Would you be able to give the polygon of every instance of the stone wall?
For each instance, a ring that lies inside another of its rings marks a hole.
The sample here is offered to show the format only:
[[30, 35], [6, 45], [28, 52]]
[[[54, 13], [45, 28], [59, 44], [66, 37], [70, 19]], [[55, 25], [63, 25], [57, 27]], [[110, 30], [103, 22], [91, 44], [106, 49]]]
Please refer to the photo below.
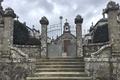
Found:
[[103, 46], [108, 44], [108, 42], [106, 43], [95, 43], [91, 44], [83, 45], [83, 53], [85, 57], [90, 57], [91, 55], [91, 53], [93, 53], [97, 51]]
[[0, 80], [26, 80], [26, 78], [27, 76], [32, 74], [35, 68], [34, 62], [25, 62], [27, 61], [23, 62], [14, 62], [11, 60], [8, 62], [4, 62], [6, 61], [2, 62], [0, 60]]
[[[63, 54], [61, 53], [64, 53], [64, 45], [63, 47], [64, 44], [61, 40], [61, 43], [52, 43], [48, 44], [48, 57], [52, 58], [57, 57], [62, 57]], [[69, 44], [68, 48], [67, 46], [68, 50], [67, 56], [72, 56], [72, 57], [76, 56], [76, 44], [74, 44], [71, 40], [71, 44]]]
[[32, 45], [14, 45], [12, 46], [16, 47], [26, 54], [27, 54], [29, 58], [33, 58], [40, 57], [40, 46]]
[[116, 80], [120, 80], [120, 62], [116, 59], [102, 58], [88, 58], [85, 60], [86, 64], [86, 69], [85, 69], [92, 78], [92, 80], [98, 80], [96, 79], [103, 80], [111, 80], [109, 79]]
[[57, 57], [61, 57], [62, 56], [61, 52], [62, 54], [62, 45], [59, 45], [57, 44], [52, 43], [48, 45], [48, 57], [51, 58]]
[[[57, 38], [57, 39], [52, 41], [52, 42], [48, 44], [48, 57], [53, 57], [51, 58], [58, 57], [62, 57], [63, 55], [68, 56], [73, 56], [71, 57], [77, 56], [76, 53], [76, 37], [70, 33], [63, 33], [62, 35]], [[69, 41], [69, 46], [66, 47], [67, 49], [67, 55], [64, 51], [65, 48], [64, 49], [65, 45], [64, 47], [65, 44], [64, 43], [66, 39], [67, 40]]]
[[2, 24], [0, 24], [0, 50], [1, 52], [3, 41], [3, 29], [4, 29]]
[[[120, 75], [119, 71], [120, 73], [120, 61], [119, 63], [120, 59], [119, 61], [120, 57], [118, 56], [115, 57], [111, 55], [113, 55], [113, 54], [111, 50], [111, 46], [113, 45], [107, 43], [105, 44], [101, 44], [97, 45], [99, 44], [95, 45], [96, 44], [90, 46], [94, 46], [89, 48], [91, 48], [90, 50], [88, 47], [89, 52], [91, 49], [91, 53], [89, 53], [89, 56], [85, 56], [85, 65], [86, 69], [85, 67], [86, 72], [90, 73], [89, 74], [92, 78], [92, 80], [98, 80], [96, 79], [103, 80], [118, 80], [120, 79], [119, 75]], [[98, 49], [97, 47], [98, 45]], [[86, 51], [87, 53], [87, 50]]]
[[4, 25], [0, 24], [0, 44], [4, 43], [3, 42], [3, 33], [4, 29], [3, 31], [3, 26]]

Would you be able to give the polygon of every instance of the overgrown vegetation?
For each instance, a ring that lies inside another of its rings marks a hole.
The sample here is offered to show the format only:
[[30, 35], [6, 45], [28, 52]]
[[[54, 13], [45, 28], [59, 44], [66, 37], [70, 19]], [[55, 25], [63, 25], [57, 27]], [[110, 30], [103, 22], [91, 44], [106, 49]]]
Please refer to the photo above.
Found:
[[40, 45], [40, 40], [39, 40], [35, 38], [31, 38], [30, 34], [27, 28], [27, 26], [20, 22], [15, 20], [14, 22], [14, 26], [13, 39], [13, 43], [19, 45]]
[[94, 33], [93, 38], [93, 43], [100, 43], [109, 41], [108, 34], [108, 24], [104, 24], [106, 25], [98, 26]]

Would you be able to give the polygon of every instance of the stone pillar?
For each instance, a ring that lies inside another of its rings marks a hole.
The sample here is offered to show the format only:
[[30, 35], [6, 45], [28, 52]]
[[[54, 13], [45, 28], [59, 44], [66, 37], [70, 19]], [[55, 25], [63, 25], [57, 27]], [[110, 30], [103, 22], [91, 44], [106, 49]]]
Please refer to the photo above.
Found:
[[16, 16], [16, 15], [13, 10], [14, 9], [8, 8], [6, 8], [4, 14], [4, 29], [3, 42], [3, 52], [5, 53], [10, 51], [8, 46], [12, 45], [13, 43], [13, 31], [14, 23], [14, 19]]
[[75, 19], [76, 29], [76, 46], [77, 50], [76, 48], [77, 52], [77, 56], [79, 57], [83, 57], [83, 52], [82, 39], [82, 28], [83, 18], [79, 15], [77, 15]]
[[48, 56], [48, 51], [47, 38], [47, 27], [49, 23], [49, 22], [46, 17], [42, 17], [40, 21], [41, 27], [41, 58], [47, 58]]
[[118, 17], [119, 5], [112, 1], [110, 1], [107, 5], [106, 9], [104, 9], [104, 13], [107, 13], [108, 17], [108, 24], [109, 38], [110, 43], [112, 43], [112, 52], [116, 52], [114, 53], [119, 52], [120, 52], [120, 48], [119, 50], [120, 46], [120, 25], [118, 21], [117, 22]]

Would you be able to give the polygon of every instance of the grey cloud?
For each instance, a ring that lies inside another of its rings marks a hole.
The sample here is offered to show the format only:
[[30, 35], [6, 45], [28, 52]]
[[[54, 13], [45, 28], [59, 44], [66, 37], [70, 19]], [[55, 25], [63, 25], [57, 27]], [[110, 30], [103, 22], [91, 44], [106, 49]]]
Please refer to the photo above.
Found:
[[[26, 18], [27, 23], [30, 23], [30, 19], [32, 21], [34, 16], [28, 16], [28, 14], [33, 12], [33, 10], [36, 14], [37, 12], [36, 16], [47, 16], [50, 21], [51, 24], [53, 24], [57, 22], [58, 22], [60, 21], [56, 21], [56, 18], [60, 16], [62, 16], [68, 19], [68, 22], [69, 20], [71, 24], [74, 24], [74, 19], [77, 14], [81, 14], [83, 16], [84, 20], [84, 25], [82, 26], [86, 26], [87, 24], [88, 28], [89, 28], [88, 24], [92, 23], [90, 22], [93, 17], [98, 17], [96, 16], [101, 15], [103, 7], [104, 8], [105, 8], [108, 1], [106, 0], [49, 0], [52, 2], [50, 2], [47, 0], [7, 0], [4, 2], [8, 3], [9, 1], [9, 5], [10, 7], [12, 6], [16, 12], [17, 12], [20, 17], [24, 17], [25, 20]], [[58, 9], [60, 13], [58, 14], [53, 12], [53, 11], [56, 7]], [[45, 12], [45, 14], [38, 13], [38, 10], [44, 10]], [[37, 23], [33, 21], [30, 25], [35, 24]], [[73, 5], [76, 5], [76, 9], [73, 8]], [[119, 1], [118, 3], [120, 3], [120, 0], [116, 0]], [[59, 6], [55, 6], [54, 3], [57, 5]], [[96, 10], [96, 12], [93, 11]], [[58, 8], [60, 7], [61, 9]], [[39, 20], [34, 20], [37, 21]]]
[[[51, 13], [54, 7], [53, 5], [46, 0], [23, 0], [19, 1], [21, 0], [16, 0], [17, 3], [16, 4], [18, 4], [18, 6], [16, 6], [16, 10], [21, 14], [27, 15], [27, 12], [28, 14], [31, 10], [35, 10], [34, 11], [37, 9], [43, 9], [47, 14], [48, 12]], [[23, 2], [25, 3], [22, 3]], [[36, 12], [37, 12], [38, 11], [36, 11]], [[38, 14], [39, 14], [39, 13], [38, 12]], [[14, 3], [14, 4], [15, 4], [15, 3]]]
[[35, 4], [35, 7], [42, 8], [47, 12], [51, 12], [52, 11], [54, 7], [52, 3], [50, 3], [46, 0], [25, 0], [32, 5], [33, 4]]
[[[104, 5], [106, 1], [104, 0], [51, 0], [54, 2], [59, 5], [66, 7], [67, 7], [71, 8], [68, 10], [68, 14], [70, 15], [72, 15], [78, 13], [84, 14], [85, 12], [87, 15], [87, 11], [90, 9], [91, 9], [92, 6], [93, 10], [94, 10], [102, 6], [103, 6], [103, 3]], [[75, 5], [76, 3], [77, 7], [74, 11], [74, 9], [72, 9], [74, 3]], [[63, 7], [63, 9], [64, 9], [64, 8]], [[92, 13], [92, 10], [91, 11]], [[69, 13], [70, 11], [70, 14]], [[67, 13], [66, 12], [66, 14], [67, 14]], [[89, 14], [89, 16], [90, 16], [90, 15]], [[92, 16], [92, 15], [91, 14], [91, 16]]]
[[68, 6], [72, 5], [71, 4], [71, 1], [73, 0], [52, 0], [53, 2], [59, 5]]
[[43, 8], [46, 12], [50, 12], [51, 13], [54, 7], [52, 3], [50, 3], [46, 0], [36, 0], [37, 5], [36, 6], [36, 7]]
[[[95, 7], [97, 7], [102, 5], [106, 3], [106, 0], [85, 0], [85, 4], [89, 4]], [[89, 7], [89, 6], [88, 5], [88, 7]]]

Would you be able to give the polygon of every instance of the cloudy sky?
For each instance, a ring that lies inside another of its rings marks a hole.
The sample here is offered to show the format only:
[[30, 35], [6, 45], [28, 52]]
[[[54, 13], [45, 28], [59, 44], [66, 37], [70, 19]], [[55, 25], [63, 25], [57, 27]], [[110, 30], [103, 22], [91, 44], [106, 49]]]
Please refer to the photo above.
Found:
[[[50, 25], [55, 24], [60, 22], [59, 20], [59, 16], [63, 16], [63, 22], [65, 22], [65, 19], [68, 19], [68, 22], [72, 25], [74, 25], [74, 19], [78, 13], [79, 14], [82, 15], [83, 19], [84, 17], [83, 28], [83, 33], [87, 33], [86, 32], [89, 28], [90, 27], [92, 22], [95, 24], [101, 17], [102, 19], [102, 8], [103, 10], [106, 6], [106, 4], [111, 0], [4, 0], [3, 4], [2, 4], [5, 10], [6, 7], [10, 7], [14, 9], [15, 13], [19, 16], [19, 20], [22, 22], [26, 22], [28, 26], [32, 27], [32, 25], [35, 25], [35, 28], [39, 29], [40, 27], [39, 21], [42, 16], [46, 16], [48, 19], [50, 23]], [[120, 4], [120, 0], [113, 0], [115, 1]]]

